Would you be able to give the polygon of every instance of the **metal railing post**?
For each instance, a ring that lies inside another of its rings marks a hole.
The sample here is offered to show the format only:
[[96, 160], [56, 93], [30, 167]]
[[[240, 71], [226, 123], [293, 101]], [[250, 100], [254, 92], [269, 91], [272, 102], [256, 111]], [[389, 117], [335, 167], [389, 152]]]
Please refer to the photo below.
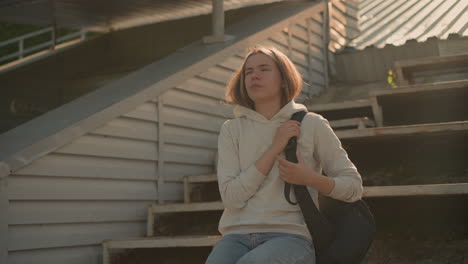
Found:
[[25, 39], [21, 38], [18, 43], [19, 43], [19, 50], [18, 59], [22, 59], [23, 58], [24, 44], [24, 40]]
[[85, 40], [86, 36], [86, 31], [85, 30], [81, 30], [80, 33], [81, 33], [80, 36], [81, 36], [80, 39], [81, 41]]
[[[68, 34], [59, 38], [56, 37], [56, 33], [53, 27], [48, 27], [37, 31], [28, 33], [24, 35], [5, 41], [0, 42], [0, 47], [8, 45], [17, 45], [18, 49], [11, 53], [0, 57], [0, 65], [5, 61], [13, 59], [13, 61], [22, 59], [26, 57], [27, 58], [29, 54], [35, 53], [37, 50], [46, 49], [54, 50], [54, 43], [62, 43], [74, 39], [81, 41], [85, 40], [87, 31], [82, 29], [80, 31]], [[39, 35], [48, 33], [51, 30], [52, 40], [46, 41], [31, 47], [25, 47], [25, 40]]]

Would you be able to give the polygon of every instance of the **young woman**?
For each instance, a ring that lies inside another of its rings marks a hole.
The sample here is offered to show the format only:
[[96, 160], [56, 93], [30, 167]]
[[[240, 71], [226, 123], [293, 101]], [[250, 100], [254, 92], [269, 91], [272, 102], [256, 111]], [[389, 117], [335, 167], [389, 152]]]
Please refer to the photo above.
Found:
[[[226, 121], [222, 126], [218, 141], [218, 161], [217, 172], [220, 192], [225, 208], [219, 224], [219, 230], [223, 237], [214, 247], [207, 260], [207, 264], [283, 263], [292, 264], [315, 264], [315, 254], [312, 240], [298, 205], [291, 205], [286, 201], [283, 192], [285, 182], [309, 186], [316, 202], [319, 193], [344, 201], [355, 201], [361, 198], [363, 188], [361, 177], [326, 120], [322, 116], [312, 113], [307, 114], [301, 124], [290, 120], [291, 115], [297, 111], [306, 110], [306, 106], [294, 102], [294, 98], [298, 96], [302, 88], [302, 78], [291, 61], [278, 49], [270, 47], [256, 47], [249, 52], [242, 65], [228, 85], [226, 96], [227, 101], [236, 105], [234, 109], [235, 119]], [[292, 163], [284, 159], [283, 151], [289, 139], [294, 136], [298, 137], [298, 163]], [[328, 177], [321, 174], [323, 167]]]

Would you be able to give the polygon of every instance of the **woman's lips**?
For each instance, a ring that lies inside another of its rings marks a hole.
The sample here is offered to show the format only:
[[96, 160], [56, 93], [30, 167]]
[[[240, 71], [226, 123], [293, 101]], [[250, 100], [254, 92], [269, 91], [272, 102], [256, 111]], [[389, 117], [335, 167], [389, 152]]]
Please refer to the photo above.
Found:
[[249, 87], [252, 88], [258, 88], [263, 87], [259, 84], [253, 84]]

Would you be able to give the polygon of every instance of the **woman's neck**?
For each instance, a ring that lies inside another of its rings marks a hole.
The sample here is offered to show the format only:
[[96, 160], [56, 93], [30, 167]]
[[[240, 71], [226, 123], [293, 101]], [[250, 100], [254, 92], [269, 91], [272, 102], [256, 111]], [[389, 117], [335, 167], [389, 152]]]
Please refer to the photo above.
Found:
[[261, 103], [256, 103], [255, 106], [255, 111], [259, 113], [269, 120], [281, 109], [281, 105], [280, 102], [270, 101], [269, 102]]

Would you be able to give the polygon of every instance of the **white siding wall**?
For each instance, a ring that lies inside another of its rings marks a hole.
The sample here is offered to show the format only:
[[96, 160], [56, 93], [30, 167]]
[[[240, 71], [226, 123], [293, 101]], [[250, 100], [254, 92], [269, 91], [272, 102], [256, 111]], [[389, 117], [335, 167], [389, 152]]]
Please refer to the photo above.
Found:
[[272, 35], [272, 36], [260, 44], [275, 46], [284, 52], [293, 61], [304, 80], [303, 92], [297, 101], [302, 102], [306, 97], [319, 94], [326, 86], [327, 80], [325, 67], [324, 44], [322, 36], [323, 34], [322, 23], [323, 19], [321, 14], [317, 13], [304, 20], [296, 21], [282, 31]]
[[359, 6], [357, 0], [332, 0], [330, 7], [330, 50], [334, 52], [341, 49], [353, 39], [359, 36], [360, 32], [358, 21], [359, 11]]
[[[242, 52], [228, 57], [221, 58], [216, 65], [187, 80], [181, 80], [180, 84], [155, 98], [138, 106], [135, 110], [117, 118], [32, 163], [9, 177], [8, 195], [10, 200], [9, 237], [9, 263], [101, 263], [100, 243], [106, 239], [145, 236], [146, 206], [160, 199], [174, 201], [183, 199], [182, 176], [209, 173], [214, 170], [219, 128], [225, 120], [232, 117], [232, 108], [222, 102], [226, 84], [243, 61]], [[260, 44], [274, 45], [288, 54], [303, 76], [306, 83], [300, 102], [305, 96], [319, 93], [326, 85], [324, 55], [324, 43], [322, 39], [322, 18], [320, 14], [313, 14], [304, 21], [292, 21], [291, 26], [273, 34]]]
[[[96, 130], [81, 137], [32, 163], [26, 167], [16, 172], [8, 178], [8, 194], [10, 202], [9, 215], [9, 263], [100, 263], [101, 243], [105, 239], [141, 236], [145, 234], [146, 207], [157, 199], [158, 195], [155, 181], [157, 177], [158, 141], [158, 120], [157, 103], [149, 102], [138, 107], [133, 111], [113, 120]], [[168, 198], [178, 199], [180, 191], [178, 186], [167, 183]]]

